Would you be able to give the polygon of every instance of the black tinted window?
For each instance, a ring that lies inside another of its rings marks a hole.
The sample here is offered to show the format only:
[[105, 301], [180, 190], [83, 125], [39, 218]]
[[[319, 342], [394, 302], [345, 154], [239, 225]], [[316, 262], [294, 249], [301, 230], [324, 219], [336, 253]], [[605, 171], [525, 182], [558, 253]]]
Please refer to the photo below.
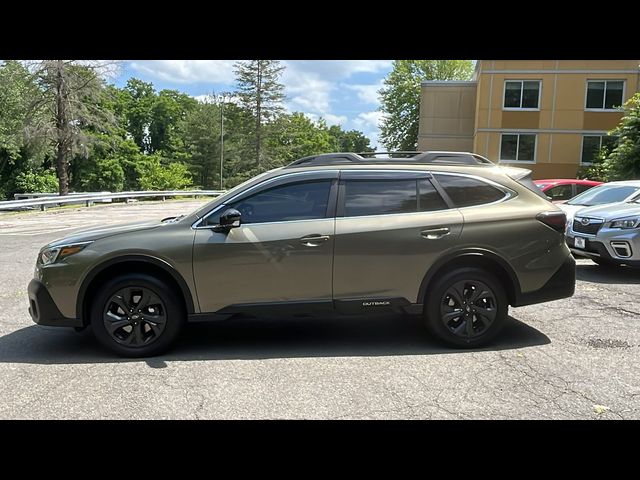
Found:
[[325, 218], [326, 214], [331, 182], [330, 180], [318, 180], [284, 185], [265, 190], [228, 206], [241, 211], [243, 224], [300, 220]]
[[417, 183], [415, 179], [407, 179], [405, 180], [346, 180], [345, 185], [345, 216], [357, 216], [417, 212]]
[[450, 175], [436, 175], [437, 180], [452, 200], [457, 207], [465, 207], [490, 203], [502, 199], [505, 195], [502, 191], [482, 181], [467, 177]]
[[590, 189], [591, 188], [593, 188], [593, 186], [589, 185], [576, 185], [577, 193], [578, 194], [580, 194]]
[[573, 197], [572, 186], [570, 185], [560, 185], [551, 188], [545, 192], [547, 196], [551, 197], [553, 201], [567, 200]]
[[436, 190], [431, 181], [427, 179], [423, 179], [418, 181], [419, 191], [419, 203], [418, 207], [419, 211], [433, 211], [447, 209], [448, 206], [440, 195]]

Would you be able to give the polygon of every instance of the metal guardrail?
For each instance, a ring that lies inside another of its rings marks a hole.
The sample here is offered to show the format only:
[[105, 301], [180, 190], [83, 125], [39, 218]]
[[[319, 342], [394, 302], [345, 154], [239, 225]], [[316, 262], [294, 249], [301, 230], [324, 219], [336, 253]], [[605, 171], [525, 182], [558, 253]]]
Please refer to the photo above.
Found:
[[[119, 199], [148, 198], [155, 197], [164, 200], [168, 197], [185, 196], [220, 196], [225, 191], [215, 190], [190, 190], [186, 191], [172, 190], [170, 191], [133, 191], [112, 193], [108, 192], [94, 193], [76, 193], [64, 196], [44, 196], [37, 198], [31, 198], [9, 201], [0, 201], [0, 210], [12, 210], [30, 207], [39, 207], [44, 211], [49, 206], [78, 203], [84, 203], [87, 207], [97, 201]], [[35, 196], [40, 194], [29, 194]]]

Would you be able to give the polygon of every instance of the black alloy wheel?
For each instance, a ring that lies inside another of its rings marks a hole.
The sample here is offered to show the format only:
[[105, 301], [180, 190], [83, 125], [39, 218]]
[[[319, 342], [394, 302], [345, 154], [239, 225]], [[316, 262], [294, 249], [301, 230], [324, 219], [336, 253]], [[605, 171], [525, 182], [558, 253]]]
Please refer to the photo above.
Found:
[[480, 336], [489, 329], [495, 320], [497, 313], [495, 296], [489, 287], [484, 282], [468, 280], [470, 281], [461, 281], [451, 285], [444, 293], [440, 307], [441, 320], [446, 328], [455, 335], [464, 338], [469, 339]]
[[492, 272], [476, 267], [458, 267], [447, 273], [436, 277], [432, 283], [428, 285], [424, 309], [427, 329], [435, 336], [447, 345], [462, 348], [473, 348], [488, 344], [499, 333], [508, 317], [508, 300], [504, 285]]
[[90, 298], [90, 316], [92, 329], [96, 338], [102, 345], [123, 356], [130, 357], [146, 357], [164, 353], [177, 339], [186, 321], [186, 313], [183, 299], [177, 293], [176, 287], [172, 287], [161, 279], [147, 274], [137, 273], [130, 273], [115, 277], [99, 286], [97, 293]]
[[106, 307], [103, 314], [104, 327], [115, 342], [131, 347], [140, 347], [151, 344], [161, 336], [165, 328], [167, 320], [166, 309], [163, 301], [150, 289], [143, 287], [129, 287], [116, 291], [106, 303]]

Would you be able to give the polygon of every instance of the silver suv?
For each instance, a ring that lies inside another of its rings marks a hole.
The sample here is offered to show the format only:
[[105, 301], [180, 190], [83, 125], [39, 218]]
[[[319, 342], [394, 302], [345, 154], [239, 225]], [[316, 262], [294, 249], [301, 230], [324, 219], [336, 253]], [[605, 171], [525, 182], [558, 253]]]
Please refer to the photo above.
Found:
[[455, 152], [424, 152], [401, 158], [367, 158], [354, 154], [326, 154], [306, 158], [253, 178], [187, 216], [77, 233], [46, 245], [38, 255], [35, 278], [29, 284], [30, 313], [37, 324], [82, 328], [89, 325], [100, 342], [117, 353], [129, 356], [146, 356], [160, 353], [172, 344], [187, 321], [230, 319], [240, 315], [310, 315], [404, 313], [422, 316], [431, 333], [455, 348], [485, 345], [497, 335], [508, 316], [508, 305], [519, 306], [572, 296], [575, 284], [575, 262], [564, 240], [565, 214], [544, 198], [524, 169], [504, 169], [475, 154]]
[[586, 257], [603, 266], [627, 265], [640, 267], [640, 196], [631, 201], [584, 208], [578, 211], [571, 222], [568, 222], [566, 240], [573, 253], [577, 256]]

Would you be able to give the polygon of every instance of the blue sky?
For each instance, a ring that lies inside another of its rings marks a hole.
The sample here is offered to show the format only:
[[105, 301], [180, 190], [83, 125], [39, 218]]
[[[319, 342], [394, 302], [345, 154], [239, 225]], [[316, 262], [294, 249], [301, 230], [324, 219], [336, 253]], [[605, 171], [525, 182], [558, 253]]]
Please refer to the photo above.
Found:
[[[286, 68], [281, 78], [287, 97], [285, 104], [288, 111], [300, 111], [315, 119], [322, 117], [330, 124], [340, 124], [343, 128], [360, 130], [370, 138], [372, 147], [379, 146], [378, 137], [379, 105], [377, 93], [382, 81], [392, 68], [392, 61], [380, 60], [288, 60], [282, 62]], [[233, 61], [227, 60], [131, 60], [122, 63], [119, 73], [113, 82], [122, 87], [131, 76], [153, 83], [157, 90], [166, 89], [176, 89], [196, 97], [234, 89]]]

